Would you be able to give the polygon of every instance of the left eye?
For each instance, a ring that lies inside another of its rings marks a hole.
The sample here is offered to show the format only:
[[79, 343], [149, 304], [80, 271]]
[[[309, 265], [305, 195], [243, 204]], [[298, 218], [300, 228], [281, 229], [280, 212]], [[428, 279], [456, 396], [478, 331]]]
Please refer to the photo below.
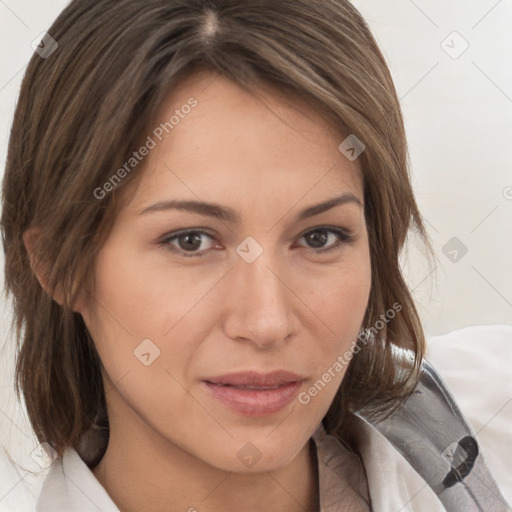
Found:
[[[208, 249], [197, 251], [202, 242], [201, 237], [205, 236], [210, 239], [215, 240], [213, 236], [204, 231], [196, 230], [190, 230], [172, 233], [161, 240], [160, 244], [172, 251], [186, 257], [199, 257], [204, 256]], [[346, 231], [340, 228], [322, 227], [308, 231], [300, 237], [306, 239], [308, 243], [315, 245], [317, 247], [304, 247], [314, 253], [322, 253], [340, 248], [352, 241], [352, 236]], [[334, 238], [334, 243], [330, 244], [327, 248], [322, 248], [329, 240]], [[178, 247], [172, 243], [178, 241]]]

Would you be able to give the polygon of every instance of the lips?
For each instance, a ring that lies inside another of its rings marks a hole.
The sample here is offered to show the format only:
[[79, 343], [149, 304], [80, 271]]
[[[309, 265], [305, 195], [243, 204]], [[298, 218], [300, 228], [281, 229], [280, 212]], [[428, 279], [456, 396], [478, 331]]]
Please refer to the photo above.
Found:
[[263, 416], [276, 413], [291, 403], [305, 379], [300, 375], [287, 371], [280, 370], [262, 375], [256, 372], [240, 372], [222, 376], [203, 379], [203, 384], [213, 397], [233, 411], [248, 416]]
[[276, 388], [285, 384], [303, 381], [304, 377], [288, 371], [280, 370], [265, 374], [261, 374], [256, 372], [239, 372], [216, 377], [210, 377], [203, 380], [205, 381], [214, 384], [244, 388], [254, 388], [267, 389]]

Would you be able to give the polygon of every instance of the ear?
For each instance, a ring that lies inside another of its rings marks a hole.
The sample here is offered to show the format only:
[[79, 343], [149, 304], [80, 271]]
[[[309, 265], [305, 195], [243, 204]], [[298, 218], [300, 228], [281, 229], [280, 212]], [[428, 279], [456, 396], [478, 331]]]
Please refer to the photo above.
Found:
[[43, 259], [38, 257], [38, 255], [36, 251], [37, 243], [42, 235], [42, 230], [38, 227], [34, 227], [27, 230], [23, 233], [23, 241], [28, 254], [32, 271], [33, 271], [42, 287], [50, 297], [62, 306], [63, 302], [62, 294], [55, 290], [52, 292], [48, 284], [49, 269]]

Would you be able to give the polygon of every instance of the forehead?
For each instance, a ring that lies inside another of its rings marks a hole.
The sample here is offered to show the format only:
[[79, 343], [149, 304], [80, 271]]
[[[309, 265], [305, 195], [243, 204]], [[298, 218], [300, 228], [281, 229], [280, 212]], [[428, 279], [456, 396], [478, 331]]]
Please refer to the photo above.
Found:
[[132, 207], [137, 208], [150, 199], [158, 199], [167, 192], [175, 196], [195, 199], [212, 200], [250, 197], [255, 194], [267, 200], [290, 205], [306, 195], [309, 203], [344, 192], [356, 193], [363, 201], [361, 172], [357, 161], [350, 161], [337, 149], [345, 136], [330, 123], [311, 105], [272, 86], [264, 83], [253, 92], [246, 91], [228, 78], [208, 72], [200, 72], [185, 78], [173, 88], [162, 104], [152, 130], [148, 133], [155, 145], [144, 159], [131, 202]]

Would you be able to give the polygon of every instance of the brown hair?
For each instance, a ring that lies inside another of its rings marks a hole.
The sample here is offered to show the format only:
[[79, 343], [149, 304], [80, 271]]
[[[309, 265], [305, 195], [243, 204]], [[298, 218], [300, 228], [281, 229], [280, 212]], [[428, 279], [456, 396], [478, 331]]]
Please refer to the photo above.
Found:
[[[81, 289], [92, 291], [93, 261], [115, 218], [118, 206], [116, 191], [134, 179], [140, 169], [130, 172], [113, 192], [98, 200], [92, 192], [107, 181], [148, 135], [164, 98], [182, 77], [199, 70], [212, 70], [233, 80], [249, 91], [257, 91], [258, 83], [268, 83], [312, 105], [340, 130], [340, 143], [347, 134], [355, 134], [367, 147], [357, 160], [362, 169], [372, 268], [372, 287], [363, 325], [371, 330], [392, 304], [400, 304], [401, 312], [383, 326], [373, 342], [360, 344], [324, 421], [326, 430], [349, 444], [355, 420], [350, 410], [364, 406], [384, 409], [408, 395], [417, 381], [419, 367], [424, 351], [424, 335], [414, 303], [400, 270], [399, 255], [411, 226], [429, 244], [411, 188], [406, 140], [400, 105], [386, 62], [360, 13], [347, 0], [115, 0], [72, 0], [48, 31], [59, 47], [44, 58], [34, 53], [23, 80], [10, 137], [3, 189], [2, 227], [6, 289], [12, 294], [17, 345], [16, 392], [23, 394], [31, 423], [39, 442], [47, 442], [61, 455], [66, 446], [76, 447], [85, 432], [102, 419], [108, 427], [100, 360], [81, 316], [72, 310]], [[399, 371], [392, 345], [414, 351], [415, 363], [407, 372]], [[31, 227], [40, 227], [42, 235], [34, 247], [32, 266], [22, 236]], [[32, 269], [41, 261], [47, 269], [47, 292], [43, 289]], [[56, 289], [62, 295], [61, 305], [51, 298]]]

